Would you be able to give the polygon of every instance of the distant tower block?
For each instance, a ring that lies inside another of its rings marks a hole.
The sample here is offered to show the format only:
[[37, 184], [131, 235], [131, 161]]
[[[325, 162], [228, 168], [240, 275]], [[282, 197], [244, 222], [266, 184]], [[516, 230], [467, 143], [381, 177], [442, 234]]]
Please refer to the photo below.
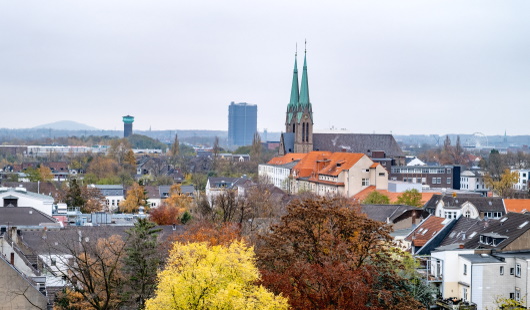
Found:
[[124, 138], [126, 138], [132, 135], [133, 131], [132, 126], [133, 126], [134, 118], [133, 116], [127, 115], [125, 116], [123, 116], [124, 130]]

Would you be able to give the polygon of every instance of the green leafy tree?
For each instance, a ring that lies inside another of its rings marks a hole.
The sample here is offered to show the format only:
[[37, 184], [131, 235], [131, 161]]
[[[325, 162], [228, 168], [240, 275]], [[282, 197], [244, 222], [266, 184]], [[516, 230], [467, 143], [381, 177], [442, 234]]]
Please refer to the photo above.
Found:
[[259, 272], [255, 265], [255, 259], [253, 249], [238, 241], [234, 241], [227, 246], [220, 245], [210, 246], [206, 243], [191, 243], [185, 244], [175, 241], [167, 266], [159, 275], [159, 281], [155, 297], [147, 301], [147, 310], [181, 309], [269, 309], [273, 310], [288, 309], [287, 301], [284, 297], [276, 296], [263, 287], [255, 284], [260, 277]]
[[377, 191], [372, 191], [365, 199], [362, 203], [365, 204], [382, 204], [387, 205], [385, 204], [390, 204], [390, 200], [389, 197]]
[[35, 168], [31, 167], [30, 167], [26, 169], [25, 170], [24, 172], [28, 178], [30, 182], [34, 182], [41, 181], [41, 176], [39, 170]]
[[158, 243], [157, 238], [158, 234], [162, 229], [155, 228], [155, 224], [145, 219], [139, 219], [132, 228], [126, 231], [128, 235], [128, 241], [125, 249], [126, 255], [124, 259], [124, 273], [127, 277], [127, 287], [125, 295], [130, 307], [136, 309], [144, 309], [146, 300], [153, 296], [156, 285], [157, 272], [162, 260], [158, 250]]
[[411, 206], [420, 207], [423, 205], [422, 200], [422, 196], [420, 192], [418, 190], [414, 189], [409, 189], [411, 190], [407, 190], [400, 195], [399, 195], [397, 199], [396, 204], [399, 204]]

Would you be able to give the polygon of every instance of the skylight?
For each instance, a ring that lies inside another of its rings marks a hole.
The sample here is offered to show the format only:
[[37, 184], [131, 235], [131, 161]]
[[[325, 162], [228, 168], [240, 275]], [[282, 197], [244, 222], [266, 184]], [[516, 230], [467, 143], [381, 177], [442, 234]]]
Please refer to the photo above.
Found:
[[508, 218], [506, 217], [502, 218], [500, 221], [501, 223], [505, 222]]
[[520, 229], [526, 226], [529, 222], [530, 221], [525, 221], [525, 222], [519, 225], [518, 228]]

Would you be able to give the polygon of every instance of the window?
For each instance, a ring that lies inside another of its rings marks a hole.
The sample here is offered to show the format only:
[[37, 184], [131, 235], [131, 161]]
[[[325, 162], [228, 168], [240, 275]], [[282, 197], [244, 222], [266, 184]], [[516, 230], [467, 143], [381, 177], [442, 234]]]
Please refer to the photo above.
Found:
[[499, 273], [500, 275], [504, 275], [504, 266], [500, 266]]
[[379, 175], [380, 176], [385, 176], [385, 173], [384, 172], [380, 172]]
[[515, 271], [515, 276], [517, 277], [521, 277], [521, 266], [520, 264], [516, 264]]
[[362, 178], [362, 186], [369, 186], [370, 184], [369, 178]]
[[56, 266], [56, 258], [51, 258], [51, 264], [52, 266]]
[[471, 214], [469, 210], [467, 211], [466, 211], [464, 216], [468, 218], [470, 218]]
[[446, 181], [447, 185], [450, 185], [451, 183], [451, 179], [452, 181], [451, 177], [447, 177]]
[[510, 268], [510, 275], [514, 275], [514, 272], [515, 268]]
[[464, 264], [463, 267], [463, 275], [467, 275], [467, 264]]
[[521, 299], [521, 293], [519, 288], [516, 288], [515, 295], [515, 299], [516, 301], [520, 301]]
[[511, 299], [515, 299], [515, 292], [514, 294], [513, 292], [509, 294], [510, 298]]
[[463, 289], [463, 299], [464, 301], [468, 301], [468, 289], [469, 288], [465, 287]]

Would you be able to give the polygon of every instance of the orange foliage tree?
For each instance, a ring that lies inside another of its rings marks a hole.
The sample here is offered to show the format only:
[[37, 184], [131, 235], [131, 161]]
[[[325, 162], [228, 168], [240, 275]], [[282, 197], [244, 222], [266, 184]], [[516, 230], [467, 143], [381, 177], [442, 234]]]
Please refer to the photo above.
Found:
[[359, 206], [344, 198], [318, 197], [309, 197], [292, 201], [287, 208], [287, 215], [283, 216], [278, 224], [273, 226], [269, 234], [262, 236], [261, 244], [257, 248], [258, 263], [262, 272], [262, 284], [275, 293], [281, 293], [288, 298], [293, 309], [418, 309], [422, 307], [407, 291], [407, 281], [395, 273], [401, 264], [393, 258], [397, 255], [391, 246], [391, 227], [369, 219], [359, 213]]
[[180, 184], [175, 184], [171, 186], [169, 193], [169, 197], [165, 199], [161, 205], [155, 209], [150, 211], [150, 220], [154, 222], [159, 225], [168, 225], [177, 224], [181, 215], [188, 210], [189, 210], [193, 201], [192, 198], [182, 193]]
[[57, 271], [69, 284], [68, 288], [60, 296], [56, 309], [117, 309], [122, 302], [121, 295], [121, 290], [125, 282], [124, 275], [122, 271], [123, 265], [122, 259], [125, 254], [125, 243], [119, 235], [106, 236], [103, 232], [82, 235], [80, 231], [78, 234], [64, 236], [63, 241], [57, 245], [52, 245], [50, 249], [60, 251], [66, 254], [57, 256]]

